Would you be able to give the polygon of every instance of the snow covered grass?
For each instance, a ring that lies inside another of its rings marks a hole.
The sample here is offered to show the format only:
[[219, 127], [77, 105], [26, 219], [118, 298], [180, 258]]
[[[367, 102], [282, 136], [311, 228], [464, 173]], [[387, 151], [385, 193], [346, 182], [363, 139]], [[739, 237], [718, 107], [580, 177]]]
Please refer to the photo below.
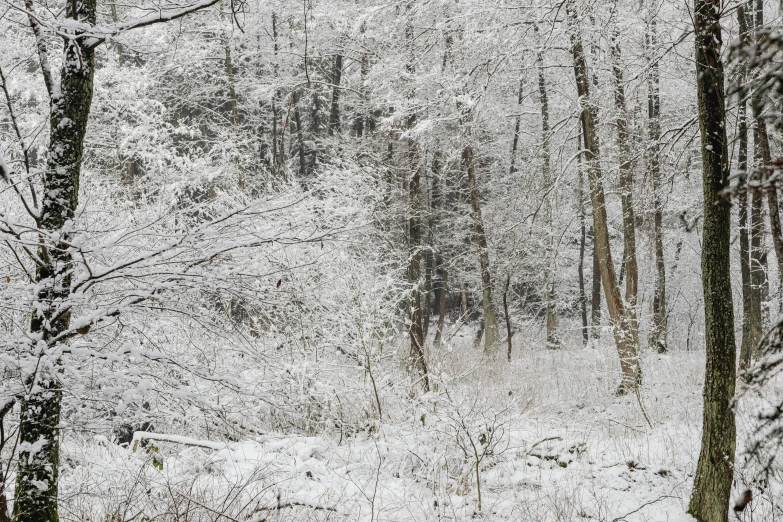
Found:
[[[384, 407], [384, 420], [357, 434], [324, 433], [316, 436], [274, 433], [220, 445], [194, 445], [186, 436], [123, 449], [100, 437], [66, 444], [62, 482], [64, 505], [62, 520], [141, 520], [422, 521], [449, 520], [570, 521], [574, 520], [683, 522], [700, 445], [701, 392], [704, 357], [700, 351], [644, 355], [644, 384], [640, 399], [653, 427], [648, 426], [636, 397], [615, 397], [618, 362], [608, 335], [592, 348], [570, 347], [555, 351], [532, 348], [521, 338], [515, 340], [513, 362], [486, 358], [472, 347], [472, 332], [465, 332], [429, 354], [437, 390], [403, 404], [398, 396], [384, 397], [384, 387], [379, 390]], [[733, 499], [750, 486], [756, 498], [738, 520], [774, 521], [783, 519], [783, 482], [779, 473], [769, 484], [752, 482], [752, 474], [740, 453]], [[738, 423], [740, 452], [750, 423], [751, 399], [741, 402]]]

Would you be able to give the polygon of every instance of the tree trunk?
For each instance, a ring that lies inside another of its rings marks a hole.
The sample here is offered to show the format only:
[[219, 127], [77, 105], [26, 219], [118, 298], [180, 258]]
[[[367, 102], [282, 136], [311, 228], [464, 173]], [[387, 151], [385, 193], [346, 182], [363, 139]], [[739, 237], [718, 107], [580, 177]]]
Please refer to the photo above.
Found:
[[[422, 291], [422, 318], [423, 338], [426, 340], [428, 336], [431, 319], [433, 288], [434, 284], [433, 281], [434, 265], [435, 261], [432, 252], [432, 239], [431, 234], [427, 234], [428, 240], [423, 249], [424, 275], [424, 283]], [[423, 213], [427, 213], [426, 202], [422, 209]]]
[[411, 177], [409, 183], [410, 211], [409, 224], [409, 253], [408, 280], [412, 284], [410, 310], [411, 317], [410, 334], [411, 344], [409, 362], [411, 373], [420, 375], [423, 380], [424, 391], [429, 391], [428, 372], [424, 353], [425, 339], [423, 320], [423, 294], [421, 286], [423, 285], [421, 267], [423, 258], [422, 241], [423, 231], [421, 211], [422, 207], [421, 198], [421, 181], [420, 170], [414, 143], [410, 142]]
[[600, 329], [601, 317], [601, 276], [599, 260], [596, 245], [594, 228], [590, 225], [590, 235], [592, 239], [592, 274], [591, 297], [591, 334], [594, 339], [599, 339], [601, 331]]
[[[71, 233], [65, 229], [73, 218], [77, 206], [84, 141], [92, 100], [95, 65], [94, 50], [82, 44], [81, 31], [66, 41], [64, 61], [60, 73], [60, 90], [55, 89], [51, 102], [50, 121], [50, 140], [40, 226], [45, 232], [44, 236], [55, 235], [61, 238], [55, 246], [43, 242], [39, 254], [45, 265], [37, 269], [38, 303], [48, 303], [44, 308], [33, 312], [30, 327], [33, 336], [54, 344], [52, 339], [69, 328], [71, 315], [59, 307], [68, 302], [71, 280], [71, 260], [68, 252]], [[56, 375], [57, 368], [42, 364], [28, 382], [29, 393], [20, 401], [19, 451], [17, 481], [15, 490], [14, 517], [15, 522], [56, 522], [58, 518], [59, 432], [62, 390]], [[70, 11], [69, 18], [94, 25], [96, 21], [96, 0], [81, 0], [77, 13]], [[43, 446], [35, 452], [30, 449], [40, 445], [43, 440]]]
[[[752, 351], [761, 339], [761, 315], [760, 302], [754, 307], [754, 291], [751, 270], [750, 241], [748, 222], [748, 214], [749, 194], [747, 182], [748, 158], [748, 141], [747, 108], [747, 101], [743, 98], [738, 100], [738, 175], [740, 188], [738, 198], [739, 228], [740, 259], [741, 271], [743, 314], [739, 369], [744, 370], [750, 366]], [[744, 46], [750, 44], [748, 19], [744, 4], [739, 4], [737, 12], [740, 34], [740, 43]], [[743, 69], [741, 83], [745, 82], [747, 78], [747, 69]]]
[[593, 221], [596, 253], [598, 260], [602, 283], [621, 365], [622, 380], [617, 390], [618, 394], [624, 394], [635, 389], [640, 375], [637, 352], [638, 341], [633, 334], [632, 320], [623, 301], [612, 259], [607, 220], [603, 179], [600, 162], [600, 147], [597, 130], [597, 107], [591, 103], [589, 95], [590, 86], [587, 68], [574, 4], [574, 0], [569, 0], [566, 6], [570, 26], [572, 50], [577, 88], [582, 108], [581, 119], [588, 158], [588, 177], [593, 213]]
[[701, 130], [704, 212], [702, 250], [702, 279], [704, 298], [706, 354], [702, 445], [695, 476], [688, 512], [701, 522], [727, 522], [735, 452], [736, 425], [731, 403], [735, 391], [736, 358], [730, 265], [730, 203], [721, 192], [729, 186], [729, 171], [726, 141], [723, 65], [720, 56], [722, 41], [720, 22], [721, 3], [717, 0], [694, 0], [695, 55], [699, 121]]
[[447, 309], [448, 279], [448, 274], [442, 253], [435, 245], [434, 237], [437, 231], [440, 218], [440, 213], [444, 207], [445, 195], [441, 181], [442, 166], [441, 153], [436, 151], [433, 158], [432, 167], [432, 179], [431, 232], [433, 236], [434, 261], [435, 278], [433, 286], [435, 306], [438, 315], [437, 326], [434, 342], [435, 346], [440, 346], [444, 328]]
[[481, 211], [479, 194], [475, 171], [473, 151], [469, 145], [463, 149], [462, 158], [467, 172], [469, 191], [472, 209], [472, 218], [481, 274], [482, 290], [483, 321], [484, 339], [484, 353], [489, 353], [493, 351], [499, 340], [499, 333], [492, 293], [492, 284], [490, 274], [488, 249]]
[[[762, 94], [757, 90], [753, 96], [751, 104], [755, 121], [756, 148], [760, 154], [761, 164], [761, 171], [763, 175], [764, 191], [766, 192], [771, 234], [778, 265], [779, 280], [783, 283], [783, 229], [781, 225], [780, 210], [777, 188], [774, 182], [769, 181], [769, 166], [771, 162], [771, 154], [769, 138], [766, 123], [761, 113], [763, 108]], [[755, 24], [757, 29], [763, 26], [763, 1], [757, 1]]]
[[[769, 319], [769, 311], [766, 302], [769, 292], [767, 252], [764, 244], [765, 232], [763, 209], [764, 204], [762, 191], [758, 190], [752, 190], [750, 196], [750, 255], [752, 300], [751, 304], [754, 316], [757, 315], [762, 318], [759, 328], [762, 332]], [[754, 162], [757, 167], [760, 162], [760, 155], [758, 141], [758, 133], [754, 130]]]
[[307, 182], [308, 174], [303, 125], [299, 107], [299, 94], [296, 88], [291, 94], [291, 103], [293, 107], [294, 122], [296, 126], [297, 139], [298, 143], [299, 173], [299, 178], [305, 190], [307, 190]]
[[435, 293], [438, 310], [438, 317], [437, 328], [434, 343], [436, 346], [440, 346], [445, 326], [445, 320], [447, 312], [448, 280], [448, 273], [443, 262], [442, 258], [439, 254], [436, 258], [436, 271], [437, 281], [435, 289]]
[[[282, 121], [282, 112], [280, 107], [282, 98], [282, 94], [281, 89], [276, 88], [272, 100], [272, 176], [276, 178], [280, 176], [285, 160], [284, 131]], [[274, 11], [271, 15], [274, 58], [273, 73], [275, 80], [279, 77], [279, 71], [278, 56], [279, 50], [277, 20], [277, 15]], [[267, 190], [272, 189], [268, 185]]]
[[648, 73], [647, 78], [648, 100], [648, 124], [650, 144], [648, 150], [647, 163], [653, 190], [653, 235], [655, 251], [655, 261], [656, 269], [655, 288], [653, 296], [653, 313], [648, 344], [659, 353], [665, 353], [668, 348], [668, 318], [666, 304], [666, 275], [663, 245], [663, 228], [662, 223], [663, 203], [660, 197], [661, 174], [660, 169], [660, 99], [659, 90], [660, 78], [658, 62], [653, 55], [657, 45], [657, 26], [654, 12], [651, 7], [648, 11], [647, 44]]
[[[227, 35], [224, 33], [222, 38], [225, 54], [225, 70], [227, 79], [232, 122], [232, 128], [235, 140], [238, 138], [239, 125], [238, 106], [232, 62], [230, 42]], [[245, 174], [238, 156], [232, 154], [232, 159], [238, 170], [238, 186], [241, 191], [244, 191], [246, 185]], [[234, 145], [236, 148], [237, 144], [235, 141]]]
[[584, 206], [584, 183], [581, 162], [582, 139], [580, 129], [577, 142], [578, 153], [577, 160], [578, 182], [578, 211], [580, 222], [580, 241], [578, 271], [579, 294], [582, 328], [583, 345], [587, 346], [589, 342], [589, 328], [587, 310], [587, 299], [585, 290], [584, 269], [584, 264], [586, 240], [586, 230]]
[[503, 303], [506, 326], [507, 342], [507, 359], [509, 363], [512, 361], [512, 332], [510, 315], [509, 311], [507, 298], [510, 286], [510, 275], [507, 275], [506, 281], [503, 294]]
[[514, 133], [512, 143], [510, 162], [510, 174], [514, 174], [517, 170], [516, 165], [516, 159], [519, 141], [519, 137], [521, 124], [522, 108], [524, 84], [524, 70], [520, 75], [518, 91], [518, 103], [517, 108], [520, 112], [516, 117], [515, 122]]
[[[759, 308], [762, 318], [762, 331], [769, 319], [769, 308], [766, 302], [769, 296], [769, 286], [767, 253], [763, 245], [764, 232], [761, 193], [754, 192], [751, 205], [751, 278], [754, 284], [754, 297], [753, 304]], [[754, 130], [754, 156], [756, 160], [756, 167], [766, 166], [771, 158], [768, 136], [766, 130], [766, 122], [760, 117], [762, 97], [760, 92], [756, 91], [751, 101], [754, 117], [756, 124]], [[776, 218], [770, 213], [771, 233], [779, 268], [783, 263], [780, 252], [783, 248], [781, 235], [778, 205], [774, 203], [778, 200], [777, 189], [773, 186], [767, 194], [768, 205], [774, 205]], [[764, 26], [764, 0], [755, 0], [754, 32], [757, 38], [759, 30]], [[756, 345], [753, 355], [758, 355], [759, 351]], [[783, 271], [779, 270], [779, 278], [783, 279]], [[783, 312], [783, 303], [779, 308]], [[783, 284], [778, 286], [783, 289]], [[748, 4], [753, 5], [752, 0]]]
[[[136, 177], [136, 164], [133, 158], [125, 157], [122, 161], [123, 165], [122, 167], [121, 180], [124, 185], [128, 186], [132, 186]], [[122, 67], [124, 63], [124, 49], [122, 44], [118, 42], [113, 42], [110, 48], [116, 52], [118, 66]], [[119, 22], [117, 11], [116, 0], [112, 0], [109, 4], [112, 20], [115, 24]], [[32, 2], [26, 1], [26, 7], [30, 12], [32, 9]], [[46, 53], [45, 48], [42, 53]]]
[[222, 37], [225, 54], [225, 61], [224, 63], [228, 86], [229, 94], [229, 100], [231, 115], [232, 126], [236, 132], [239, 123], [238, 110], [238, 106], [233, 69], [231, 54], [230, 42], [226, 34]]
[[465, 282], [461, 280], [460, 285], [460, 292], [461, 314], [462, 320], [465, 321], [467, 320], [468, 307], [467, 298], [467, 291]]
[[[356, 136], [361, 137], [371, 130], [374, 125], [371, 125], [369, 120], [372, 116], [370, 111], [368, 90], [367, 85], [367, 79], [369, 72], [369, 53], [362, 52], [360, 62], [360, 108], [357, 112], [354, 122], [354, 127]], [[362, 35], [362, 43], [364, 46], [364, 37], [366, 30], [366, 23], [363, 22], [360, 27], [360, 31]]]
[[329, 134], [332, 135], [339, 132], [340, 128], [340, 114], [339, 110], [340, 88], [343, 64], [343, 55], [337, 54], [334, 59], [334, 64], [332, 74], [332, 95], [329, 119]]
[[[409, 194], [409, 256], [408, 279], [412, 287], [410, 309], [410, 338], [411, 342], [409, 360], [409, 372], [413, 374], [419, 374], [423, 382], [424, 391], [429, 391], [428, 371], [424, 350], [425, 342], [422, 311], [423, 302], [422, 297], [422, 275], [421, 271], [422, 257], [423, 221], [422, 211], [423, 207], [421, 184], [421, 168], [419, 164], [418, 146], [413, 139], [408, 138], [408, 152], [410, 179], [408, 184]], [[409, 58], [406, 64], [406, 71], [411, 77], [415, 72], [415, 47], [414, 31], [412, 23], [412, 16], [413, 3], [406, 4], [407, 18], [404, 31], [409, 53]], [[407, 129], [412, 129], [415, 125], [417, 117], [416, 112], [411, 112], [408, 116], [406, 123]], [[412, 86], [408, 94], [408, 98], [414, 98], [414, 91]]]
[[[551, 192], [553, 192], [550, 159], [550, 135], [548, 98], [544, 73], [543, 58], [540, 52], [537, 57], [538, 82], [542, 120], [542, 134], [543, 186], [545, 197], [544, 205], [545, 225], [547, 235], [545, 265], [546, 321], [546, 346], [550, 349], [557, 349], [561, 346], [557, 328], [555, 280], [554, 238], [553, 229]], [[520, 89], [520, 102], [521, 100], [521, 87]]]
[[633, 166], [631, 160], [631, 148], [629, 142], [626, 102], [620, 58], [619, 35], [616, 26], [613, 30], [611, 45], [611, 53], [613, 61], [614, 97], [617, 114], [616, 121], [620, 154], [619, 179], [619, 185], [621, 197], [624, 249], [623, 266], [625, 270], [625, 300], [630, 321], [631, 334], [632, 338], [638, 338], [637, 298], [638, 294], [638, 275], [635, 233], [635, 214], [633, 204]]

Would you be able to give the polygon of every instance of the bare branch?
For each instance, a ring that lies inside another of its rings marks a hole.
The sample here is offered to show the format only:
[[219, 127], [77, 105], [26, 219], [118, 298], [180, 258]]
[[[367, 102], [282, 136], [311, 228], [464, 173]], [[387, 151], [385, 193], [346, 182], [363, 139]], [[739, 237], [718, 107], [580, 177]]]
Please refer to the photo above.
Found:
[[106, 26], [97, 26], [90, 32], [90, 36], [86, 38], [84, 43], [88, 47], [94, 47], [101, 44], [107, 40], [127, 31], [160, 23], [168, 22], [185, 16], [192, 13], [206, 8], [218, 3], [219, 0], [201, 0], [189, 6], [177, 9], [161, 10], [155, 13], [131, 20]]
[[39, 22], [35, 16], [33, 10], [33, 4], [32, 0], [25, 0], [25, 7], [28, 15], [28, 19], [36, 41], [36, 45], [43, 77], [46, 88], [51, 99], [53, 92], [53, 84], [46, 43], [43, 38]]

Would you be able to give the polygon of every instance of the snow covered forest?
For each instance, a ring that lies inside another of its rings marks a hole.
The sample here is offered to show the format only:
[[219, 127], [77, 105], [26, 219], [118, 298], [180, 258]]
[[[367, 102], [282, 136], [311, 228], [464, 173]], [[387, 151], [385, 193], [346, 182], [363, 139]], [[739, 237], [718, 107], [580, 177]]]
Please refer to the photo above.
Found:
[[0, 0], [0, 522], [307, 521], [765, 522], [783, 520], [783, 154], [783, 3], [765, 0]]

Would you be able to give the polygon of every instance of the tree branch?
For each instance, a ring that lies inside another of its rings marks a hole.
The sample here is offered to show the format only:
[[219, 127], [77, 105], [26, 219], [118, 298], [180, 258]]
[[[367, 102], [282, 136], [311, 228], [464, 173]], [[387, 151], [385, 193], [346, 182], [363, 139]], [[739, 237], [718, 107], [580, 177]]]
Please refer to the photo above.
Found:
[[127, 31], [160, 23], [168, 22], [185, 16], [192, 13], [206, 8], [218, 3], [219, 0], [201, 0], [189, 6], [178, 9], [161, 10], [155, 13], [131, 20], [106, 26], [96, 26], [88, 33], [91, 35], [86, 37], [84, 43], [86, 47], [94, 47], [101, 44], [107, 40]]
[[42, 35], [40, 25], [33, 11], [33, 4], [32, 0], [25, 0], [25, 8], [27, 12], [29, 23], [36, 41], [36, 46], [38, 54], [45, 85], [48, 93], [51, 99], [53, 93], [53, 84], [51, 71], [48, 59], [47, 47]]

